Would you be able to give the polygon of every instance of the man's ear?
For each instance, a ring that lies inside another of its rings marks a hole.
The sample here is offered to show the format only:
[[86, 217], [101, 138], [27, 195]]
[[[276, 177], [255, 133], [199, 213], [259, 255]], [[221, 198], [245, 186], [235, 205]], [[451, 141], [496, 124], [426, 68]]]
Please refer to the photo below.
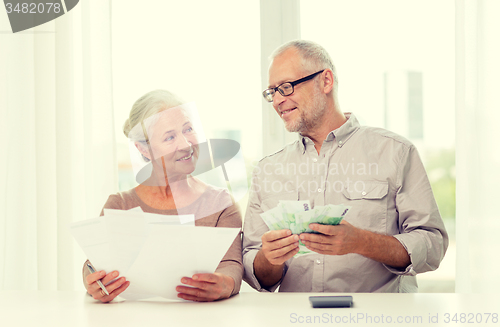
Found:
[[151, 160], [151, 158], [149, 150], [147, 145], [145, 141], [141, 142], [136, 141], [134, 144], [138, 150], [142, 155], [150, 160]]
[[320, 75], [323, 75], [323, 80], [322, 78], [323, 84], [323, 92], [326, 94], [330, 93], [333, 89], [336, 77], [330, 69], [325, 69], [325, 71]]

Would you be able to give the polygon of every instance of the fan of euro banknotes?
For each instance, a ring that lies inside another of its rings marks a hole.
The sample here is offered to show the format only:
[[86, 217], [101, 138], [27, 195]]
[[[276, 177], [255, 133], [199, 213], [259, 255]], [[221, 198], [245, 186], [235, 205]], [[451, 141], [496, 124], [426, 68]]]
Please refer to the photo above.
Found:
[[[280, 200], [278, 205], [274, 208], [262, 213], [261, 216], [271, 231], [272, 230], [290, 229], [292, 234], [311, 233], [317, 233], [309, 228], [309, 224], [316, 223], [326, 225], [338, 225], [351, 207], [342, 204], [336, 205], [317, 206], [312, 209], [309, 201], [288, 201]], [[306, 248], [304, 244], [299, 241], [299, 251], [294, 257], [314, 253], [314, 252]]]

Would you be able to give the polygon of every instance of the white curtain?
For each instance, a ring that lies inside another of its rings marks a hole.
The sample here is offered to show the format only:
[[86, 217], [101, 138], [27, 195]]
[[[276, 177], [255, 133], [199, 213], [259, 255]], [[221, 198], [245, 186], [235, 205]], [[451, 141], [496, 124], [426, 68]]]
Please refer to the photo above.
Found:
[[500, 183], [500, 104], [498, 95], [500, 91], [500, 19], [500, 0], [456, 0], [456, 125], [456, 171], [457, 187], [456, 192], [457, 214], [456, 229], [457, 251], [456, 293], [500, 293], [499, 273], [500, 269], [499, 255], [500, 251], [500, 215], [498, 195]]
[[53, 21], [27, 31], [14, 34], [6, 32], [11, 29], [6, 15], [0, 16], [0, 233], [0, 290], [65, 290], [82, 289], [81, 267], [85, 258], [69, 233], [68, 223], [98, 216], [107, 196], [118, 188], [114, 143], [111, 72], [110, 0], [83, 0], [71, 11]]

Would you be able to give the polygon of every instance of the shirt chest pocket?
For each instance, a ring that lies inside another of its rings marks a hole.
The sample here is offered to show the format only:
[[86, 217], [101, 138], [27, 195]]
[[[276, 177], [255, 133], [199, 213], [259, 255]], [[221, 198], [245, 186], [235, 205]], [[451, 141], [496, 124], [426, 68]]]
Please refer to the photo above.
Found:
[[299, 199], [298, 192], [294, 191], [290, 192], [276, 193], [275, 194], [269, 195], [262, 199], [261, 208], [264, 212], [271, 209], [275, 208], [278, 204], [280, 200], [293, 201], [298, 201]]
[[346, 205], [352, 206], [345, 219], [356, 227], [380, 233], [386, 233], [386, 223], [388, 194], [389, 186], [387, 182], [369, 181], [359, 181], [343, 189], [342, 193], [346, 201]]

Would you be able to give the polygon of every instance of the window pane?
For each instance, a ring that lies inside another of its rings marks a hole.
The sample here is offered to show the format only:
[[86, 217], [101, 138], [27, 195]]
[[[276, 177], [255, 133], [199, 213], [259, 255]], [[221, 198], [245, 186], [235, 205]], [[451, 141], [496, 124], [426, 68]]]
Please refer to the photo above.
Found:
[[160, 0], [128, 1], [113, 1], [112, 24], [113, 80], [116, 132], [120, 170], [120, 191], [136, 186], [130, 165], [128, 141], [122, 132], [123, 125], [134, 102], [145, 93], [157, 89], [166, 89], [180, 96], [188, 102], [195, 101], [206, 138], [229, 138], [240, 142], [243, 155], [247, 162], [261, 156], [261, 124], [260, 55], [260, 10], [258, 1], [236, 2], [227, 0], [174, 2]]

